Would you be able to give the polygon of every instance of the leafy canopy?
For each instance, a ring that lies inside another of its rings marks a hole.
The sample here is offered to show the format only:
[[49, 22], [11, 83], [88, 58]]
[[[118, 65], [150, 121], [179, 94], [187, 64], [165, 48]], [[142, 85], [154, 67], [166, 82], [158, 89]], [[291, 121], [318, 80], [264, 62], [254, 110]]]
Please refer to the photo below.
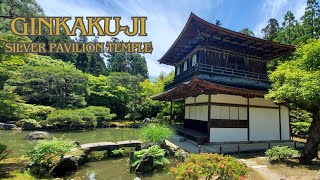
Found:
[[313, 113], [319, 111], [320, 105], [320, 39], [316, 40], [311, 40], [309, 43], [298, 48], [292, 60], [287, 62], [285, 62], [278, 66], [276, 70], [269, 75], [270, 79], [273, 83], [272, 88], [266, 97], [274, 100], [279, 103], [285, 102], [286, 103], [292, 103], [301, 108]]

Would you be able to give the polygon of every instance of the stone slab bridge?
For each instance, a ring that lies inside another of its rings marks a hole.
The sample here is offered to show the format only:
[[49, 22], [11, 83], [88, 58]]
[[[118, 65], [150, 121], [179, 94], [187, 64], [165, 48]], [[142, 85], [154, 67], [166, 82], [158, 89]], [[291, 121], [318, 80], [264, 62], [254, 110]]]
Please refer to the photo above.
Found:
[[87, 154], [91, 153], [93, 151], [110, 151], [121, 148], [126, 147], [132, 147], [136, 149], [136, 150], [140, 150], [142, 142], [138, 140], [126, 140], [128, 141], [110, 142], [103, 142], [89, 143], [80, 145], [81, 150], [82, 150]]

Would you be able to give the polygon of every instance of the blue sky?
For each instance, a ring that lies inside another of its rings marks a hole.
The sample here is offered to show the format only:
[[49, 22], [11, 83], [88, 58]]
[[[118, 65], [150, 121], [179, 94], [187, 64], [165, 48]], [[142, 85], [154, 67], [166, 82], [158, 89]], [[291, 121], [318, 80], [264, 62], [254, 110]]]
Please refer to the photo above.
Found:
[[[169, 72], [173, 69], [171, 66], [161, 65], [157, 62], [168, 49], [175, 40], [182, 30], [191, 12], [208, 21], [214, 23], [217, 19], [221, 21], [223, 27], [233, 30], [238, 31], [246, 27], [253, 31], [257, 37], [261, 37], [261, 29], [266, 26], [267, 22], [271, 17], [276, 18], [281, 23], [286, 11], [291, 10], [298, 20], [304, 13], [307, 0], [107, 0], [84, 0], [80, 1], [72, 0], [68, 1], [64, 0], [37, 0], [47, 16], [121, 16], [124, 24], [131, 25], [131, 16], [148, 16], [147, 29], [148, 37], [128, 37], [122, 34], [117, 37], [125, 41], [152, 41], [154, 49], [152, 54], [145, 54], [147, 60], [149, 75], [154, 77], [159, 75], [161, 71]], [[108, 37], [100, 37], [99, 41], [105, 41], [111, 39]]]

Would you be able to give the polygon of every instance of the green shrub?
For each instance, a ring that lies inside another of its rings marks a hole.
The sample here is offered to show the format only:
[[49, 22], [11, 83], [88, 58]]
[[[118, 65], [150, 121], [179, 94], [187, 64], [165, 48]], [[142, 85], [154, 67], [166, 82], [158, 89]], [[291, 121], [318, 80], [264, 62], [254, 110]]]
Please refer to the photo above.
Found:
[[166, 125], [162, 124], [149, 124], [149, 125], [142, 127], [139, 131], [143, 138], [147, 141], [154, 144], [159, 144], [163, 143], [165, 139], [171, 138], [175, 134], [174, 130]]
[[64, 126], [69, 127], [71, 128], [73, 126], [84, 126], [85, 124], [85, 123], [81, 116], [74, 110], [57, 110], [48, 115], [47, 119], [47, 123], [50, 125], [59, 126]]
[[91, 106], [84, 108], [84, 109], [94, 114], [96, 117], [98, 124], [100, 124], [100, 125], [106, 122], [107, 121], [109, 121], [116, 117], [116, 114], [112, 114], [110, 113], [110, 109], [105, 107], [99, 106]]
[[291, 126], [292, 128], [292, 133], [296, 135], [303, 136], [307, 135], [309, 128], [311, 123], [307, 122], [295, 122], [290, 124], [293, 126]]
[[37, 143], [29, 152], [28, 150], [27, 156], [30, 157], [29, 168], [30, 173], [38, 177], [42, 177], [47, 175], [50, 171], [59, 161], [64, 155], [67, 152], [71, 150], [74, 146], [73, 142], [55, 138], [51, 139], [53, 140], [42, 140]]
[[45, 120], [49, 114], [55, 110], [55, 108], [48, 106], [37, 105], [29, 104], [22, 104], [23, 107], [25, 111], [24, 110], [24, 115], [23, 115], [25, 119]]
[[125, 155], [125, 151], [124, 148], [120, 148], [118, 149], [112, 150], [111, 152], [111, 156], [116, 157], [121, 157]]
[[24, 119], [19, 121], [18, 120], [17, 125], [18, 127], [22, 127], [22, 128], [27, 130], [30, 129], [35, 129], [40, 128], [42, 127], [39, 122], [33, 119]]
[[7, 146], [3, 144], [0, 144], [0, 161], [6, 157], [10, 152], [7, 148]]
[[172, 167], [170, 171], [175, 177], [177, 179], [204, 179], [202, 178], [209, 179], [215, 179], [215, 177], [218, 179], [232, 179], [236, 180], [241, 179], [245, 179], [249, 171], [248, 167], [243, 163], [240, 162], [236, 159], [231, 156], [227, 155], [225, 156], [217, 154], [190, 154], [183, 163], [178, 164], [177, 167]]
[[280, 162], [286, 159], [293, 158], [293, 157], [297, 157], [299, 154], [300, 153], [296, 150], [290, 147], [286, 146], [275, 146], [270, 149], [268, 149], [265, 153], [266, 158], [267, 156], [268, 161], [273, 163], [274, 162]]
[[91, 112], [85, 109], [77, 109], [73, 111], [75, 112], [74, 113], [79, 115], [84, 122], [84, 126], [87, 127], [93, 127], [97, 126], [97, 119], [95, 115]]
[[108, 108], [96, 106], [90, 106], [86, 108], [74, 109], [63, 109], [54, 111], [50, 114], [48, 115], [47, 120], [48, 125], [58, 126], [69, 127], [71, 128], [75, 126], [77, 127], [81, 127], [88, 128], [96, 127], [98, 123], [97, 121], [101, 122], [108, 121], [115, 117], [117, 115], [113, 114], [110, 114], [110, 109]]
[[132, 161], [131, 167], [134, 168], [140, 163], [143, 157], [147, 154], [153, 157], [154, 163], [154, 167], [157, 168], [162, 168], [165, 164], [169, 164], [170, 163], [169, 161], [165, 156], [166, 151], [165, 150], [160, 148], [159, 146], [155, 145], [153, 146], [152, 146], [147, 149], [143, 149], [139, 151], [135, 151], [134, 154], [133, 163]]

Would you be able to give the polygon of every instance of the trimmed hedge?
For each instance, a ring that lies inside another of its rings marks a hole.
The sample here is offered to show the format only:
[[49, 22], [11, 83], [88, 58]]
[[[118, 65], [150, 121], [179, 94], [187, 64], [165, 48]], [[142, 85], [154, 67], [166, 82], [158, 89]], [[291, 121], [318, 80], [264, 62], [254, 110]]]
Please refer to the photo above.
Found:
[[90, 107], [78, 109], [65, 109], [57, 110], [48, 115], [47, 122], [46, 120], [47, 126], [53, 126], [57, 128], [64, 127], [71, 129], [78, 128], [93, 128], [97, 126], [99, 121], [100, 122], [110, 120], [114, 117], [115, 117], [115, 114], [110, 114], [110, 108], [89, 106]]

